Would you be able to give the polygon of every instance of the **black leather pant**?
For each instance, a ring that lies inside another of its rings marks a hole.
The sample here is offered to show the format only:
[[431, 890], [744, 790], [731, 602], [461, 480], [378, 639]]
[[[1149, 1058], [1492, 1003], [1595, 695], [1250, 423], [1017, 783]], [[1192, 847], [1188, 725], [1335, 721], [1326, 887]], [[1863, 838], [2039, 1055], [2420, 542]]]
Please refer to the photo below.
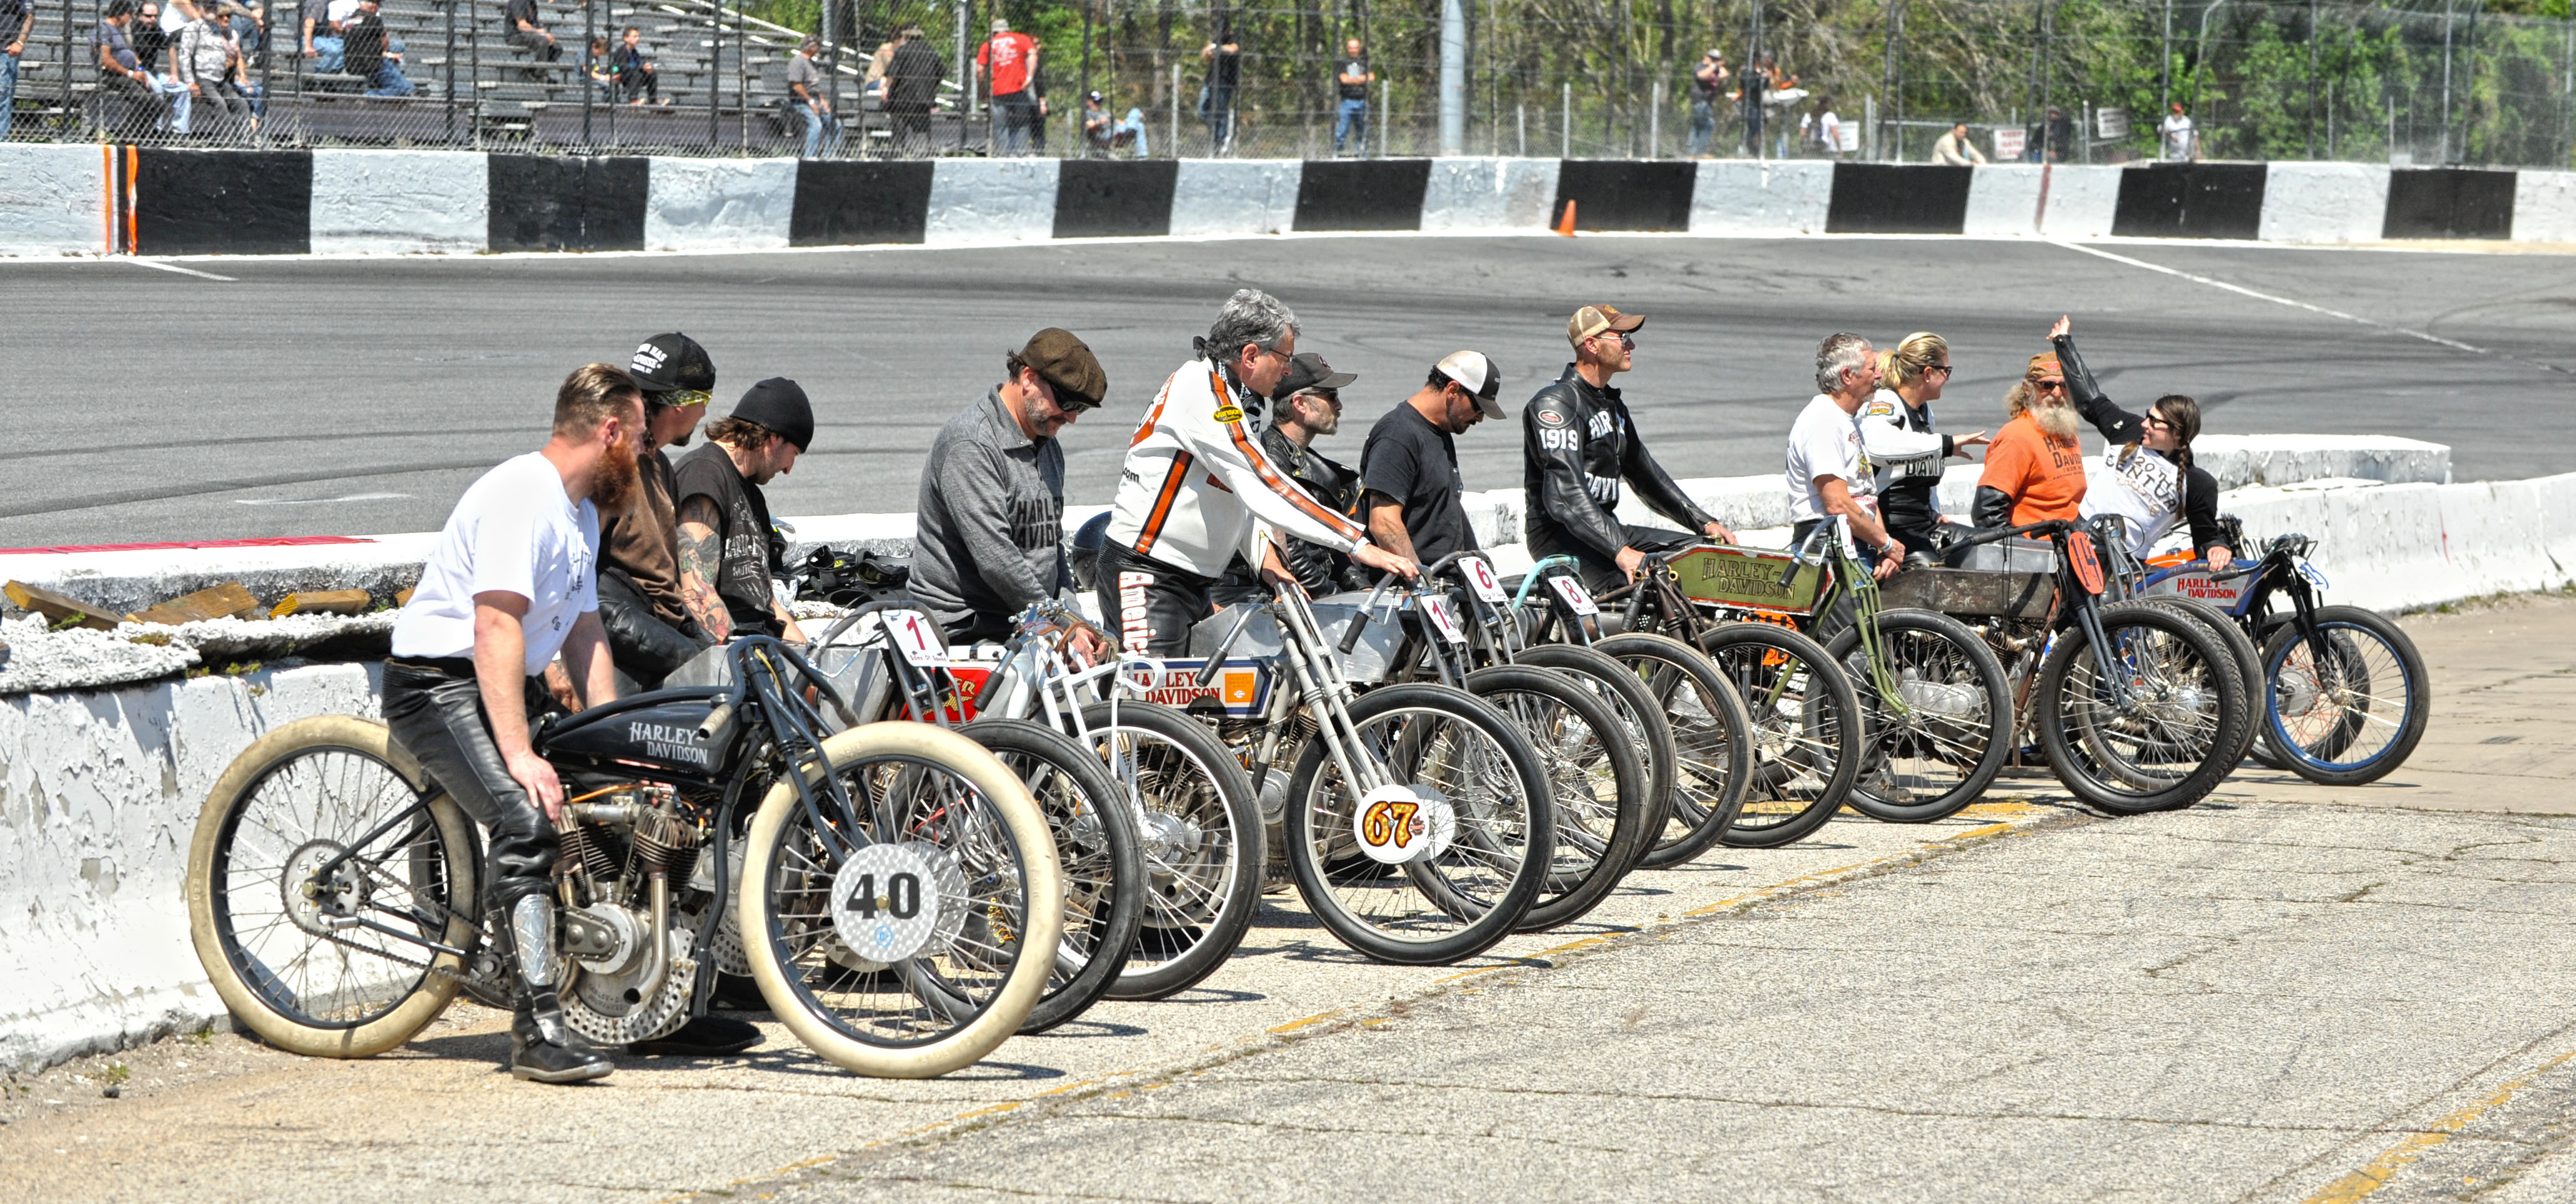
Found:
[[643, 594], [622, 571], [608, 566], [597, 574], [599, 610], [614, 665], [618, 673], [621, 695], [658, 689], [665, 677], [710, 645], [693, 619], [678, 627], [661, 620]]
[[1159, 657], [1187, 656], [1192, 626], [1209, 616], [1213, 608], [1211, 592], [1221, 580], [1155, 562], [1116, 542], [1104, 542], [1099, 559], [1097, 589], [1105, 626], [1120, 639], [1123, 650]]
[[558, 849], [558, 836], [538, 805], [510, 775], [490, 733], [475, 676], [389, 659], [384, 670], [383, 714], [394, 738], [415, 756], [438, 787], [443, 789], [489, 834], [484, 879], [486, 913], [505, 917], [500, 929], [506, 934], [509, 909], [523, 896], [546, 893]]

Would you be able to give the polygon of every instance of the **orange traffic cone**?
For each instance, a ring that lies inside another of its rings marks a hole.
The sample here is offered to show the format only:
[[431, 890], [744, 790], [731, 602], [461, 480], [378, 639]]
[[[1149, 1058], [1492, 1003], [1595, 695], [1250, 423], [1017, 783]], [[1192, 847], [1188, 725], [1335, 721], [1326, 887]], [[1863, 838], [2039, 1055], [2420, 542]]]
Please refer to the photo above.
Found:
[[1575, 237], [1576, 201], [1569, 199], [1566, 204], [1561, 218], [1555, 230], [1558, 235], [1568, 237]]

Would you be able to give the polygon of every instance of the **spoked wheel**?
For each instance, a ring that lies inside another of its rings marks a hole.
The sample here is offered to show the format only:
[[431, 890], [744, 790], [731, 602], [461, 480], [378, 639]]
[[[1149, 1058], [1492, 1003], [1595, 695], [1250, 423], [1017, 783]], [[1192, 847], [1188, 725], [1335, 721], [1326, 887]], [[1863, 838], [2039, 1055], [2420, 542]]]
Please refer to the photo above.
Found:
[[1998, 774], [2012, 751], [2013, 700], [2005, 673], [1985, 641], [1956, 620], [1934, 612], [1907, 608], [1886, 610], [1878, 616], [1884, 670], [1893, 681], [1901, 711], [1881, 698], [1856, 625], [1836, 634], [1828, 649], [1854, 684], [1866, 721], [1869, 747], [1848, 805], [1867, 815], [1889, 822], [1920, 823], [1943, 819], [1974, 803]]
[[[2250, 703], [2260, 703], [2260, 685], [2264, 678], [2260, 651], [2238, 622], [2209, 603], [2176, 594], [2155, 594], [2140, 599], [2190, 617], [2218, 638], [2228, 650], [2227, 665]], [[2250, 705], [2244, 709], [2238, 731], [2228, 744], [2226, 756], [2231, 771], [2248, 758], [2264, 725], [2259, 705]]]
[[[1673, 798], [1678, 778], [1676, 738], [1664, 706], [1637, 672], [1594, 648], [1578, 645], [1552, 644], [1526, 648], [1512, 662], [1562, 673], [1612, 707], [1624, 739], [1640, 751], [1648, 776], [1648, 805], [1642, 828], [1650, 839], [1639, 841], [1629, 872], [1642, 865], [1656, 838], [1666, 832], [1674, 813]], [[1705, 660], [1674, 642], [1684, 655], [1705, 668]]]
[[1642, 868], [1664, 868], [1690, 862], [1720, 840], [1739, 815], [1754, 777], [1754, 726], [1743, 700], [1706, 655], [1680, 640], [1652, 633], [1626, 633], [1600, 641], [1594, 648], [1627, 668], [1664, 716], [1673, 733], [1675, 758], [1668, 817], [1638, 858]]
[[2269, 639], [2263, 658], [2267, 683], [2263, 723], [2287, 767], [2303, 778], [2324, 785], [2356, 785], [2374, 781], [2403, 764], [2422, 737], [2430, 710], [2429, 674], [2417, 650], [2401, 629], [2377, 613], [2353, 607], [2329, 606], [2316, 609], [2317, 630], [2327, 652], [2322, 656], [2295, 622], [2281, 628]]
[[1047, 988], [1019, 1030], [1023, 1035], [1047, 1031], [1079, 1015], [1115, 983], [1139, 932], [1144, 911], [1144, 864], [1136, 817], [1101, 761], [1067, 735], [1025, 720], [992, 718], [965, 724], [959, 731], [992, 752], [1026, 784], [1046, 816], [1059, 855], [1065, 894], [1063, 933]]
[[185, 887], [193, 942], [210, 979], [230, 1011], [270, 1044], [302, 1055], [350, 1058], [373, 1055], [400, 1044], [436, 1017], [455, 996], [466, 953], [476, 946], [479, 890], [472, 826], [445, 794], [429, 795], [426, 776], [379, 722], [333, 715], [283, 725], [249, 747], [225, 770], [202, 809], [192, 841]]
[[1645, 841], [1650, 783], [1642, 760], [1611, 707], [1576, 682], [1544, 668], [1513, 664], [1477, 670], [1465, 678], [1466, 689], [1504, 714], [1528, 741], [1550, 783], [1555, 820], [1554, 852], [1546, 883], [1514, 931], [1540, 931], [1576, 921], [1605, 899], [1635, 862]]
[[1365, 792], [1354, 787], [1331, 750], [1329, 731], [1307, 741], [1291, 780], [1285, 822], [1288, 866], [1300, 894], [1319, 922], [1350, 947], [1382, 962], [1419, 965], [1449, 964], [1480, 953], [1508, 935], [1537, 896], [1551, 867], [1554, 823], [1550, 785], [1536, 755], [1510, 721], [1488, 704], [1457, 690], [1426, 684], [1398, 684], [1370, 690], [1348, 708], [1358, 739], [1350, 754], [1372, 758], [1392, 785]]
[[1240, 764], [1207, 728], [1180, 711], [1140, 701], [1087, 706], [1082, 719], [1127, 804], [1137, 810], [1146, 878], [1142, 923], [1124, 969], [1107, 992], [1114, 999], [1161, 999], [1184, 991], [1219, 969], [1239, 945], [1257, 912], [1266, 844], [1257, 798]]
[[1053, 973], [1062, 935], [1063, 888], [1047, 820], [1027, 786], [992, 754], [964, 736], [928, 724], [881, 721], [828, 736], [822, 749], [851, 803], [851, 814], [828, 816], [829, 796], [818, 791], [810, 807], [785, 780], [771, 786], [752, 823], [737, 911], [752, 974], [774, 1013], [817, 1054], [846, 1069], [875, 1077], [928, 1078], [971, 1064], [1001, 1045], [1025, 1021]]
[[1827, 652], [1802, 634], [1770, 623], [1738, 622], [1720, 626], [1704, 634], [1701, 644], [1720, 673], [1742, 698], [1754, 724], [1755, 767], [1744, 807], [1721, 839], [1734, 847], [1776, 847], [1803, 839], [1828, 822], [1853, 791], [1866, 747], [1865, 729], [1851, 681]]
[[2228, 672], [2226, 645], [2197, 622], [2158, 606], [2132, 601], [2100, 608], [2107, 657], [2099, 657], [2081, 625], [2066, 629], [2042, 665], [2036, 684], [2035, 727], [2058, 779], [2088, 805], [2117, 815], [2186, 807], [2206, 796], [2231, 768], [2225, 758], [2239, 712], [2249, 704]]

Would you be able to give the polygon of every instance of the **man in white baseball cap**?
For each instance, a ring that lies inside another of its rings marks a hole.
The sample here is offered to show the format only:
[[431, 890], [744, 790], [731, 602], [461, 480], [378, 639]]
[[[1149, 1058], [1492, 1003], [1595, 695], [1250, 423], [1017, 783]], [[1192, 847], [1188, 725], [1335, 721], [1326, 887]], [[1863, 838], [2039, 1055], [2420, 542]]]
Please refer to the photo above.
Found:
[[1460, 502], [1463, 488], [1453, 438], [1485, 419], [1507, 417], [1498, 399], [1499, 371], [1483, 353], [1461, 349], [1437, 362], [1422, 389], [1395, 407], [1373, 427], [1361, 451], [1361, 482], [1371, 542], [1426, 566], [1454, 552], [1476, 550], [1477, 544]]

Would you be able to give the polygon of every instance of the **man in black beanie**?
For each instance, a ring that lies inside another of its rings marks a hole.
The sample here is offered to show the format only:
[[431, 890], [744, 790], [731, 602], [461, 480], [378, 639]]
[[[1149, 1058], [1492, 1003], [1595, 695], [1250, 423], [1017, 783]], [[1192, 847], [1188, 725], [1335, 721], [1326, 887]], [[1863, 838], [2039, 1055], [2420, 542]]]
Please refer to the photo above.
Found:
[[710, 357], [697, 341], [677, 332], [653, 336], [637, 347], [628, 371], [644, 389], [646, 453], [641, 457], [640, 486], [619, 509], [601, 515], [600, 611], [624, 693], [658, 688], [663, 678], [713, 642], [690, 614], [682, 594], [678, 558], [675, 469], [663, 447], [688, 445], [706, 410], [716, 378]]
[[805, 637], [771, 587], [783, 564], [783, 540], [777, 538], [761, 486], [791, 469], [812, 438], [814, 420], [805, 392], [792, 380], [772, 378], [755, 383], [742, 397], [731, 415], [707, 428], [708, 445], [682, 458], [676, 466], [679, 565], [683, 601], [703, 630], [720, 642], [737, 634], [762, 634], [802, 644]]

